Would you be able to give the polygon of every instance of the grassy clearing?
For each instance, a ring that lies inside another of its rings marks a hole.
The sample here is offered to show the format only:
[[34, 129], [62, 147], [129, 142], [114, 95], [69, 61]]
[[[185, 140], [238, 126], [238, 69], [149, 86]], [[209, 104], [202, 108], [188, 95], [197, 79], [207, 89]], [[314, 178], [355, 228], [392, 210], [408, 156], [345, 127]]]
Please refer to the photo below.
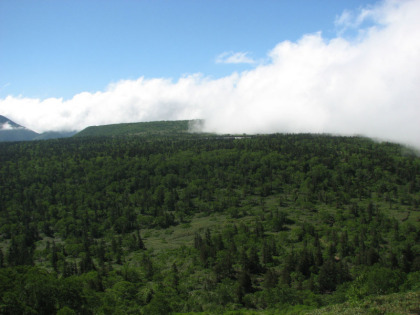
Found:
[[230, 219], [225, 215], [214, 214], [209, 217], [204, 217], [197, 214], [189, 223], [185, 223], [170, 227], [166, 229], [144, 229], [142, 232], [143, 236], [143, 240], [147, 248], [153, 249], [157, 252], [178, 248], [184, 245], [189, 247], [193, 244], [195, 232], [203, 234], [206, 229], [218, 229], [230, 223]]
[[340, 314], [346, 315], [361, 314], [411, 314], [420, 314], [420, 291], [415, 292], [399, 293], [381, 296], [369, 297], [362, 301], [357, 303], [346, 302], [346, 303], [329, 306], [306, 313], [307, 314], [315, 315]]
[[[356, 315], [377, 315], [381, 314], [398, 315], [415, 315], [420, 314], [420, 291], [415, 292], [400, 293], [366, 298], [365, 300], [355, 303], [345, 302], [347, 303], [333, 305], [318, 309], [312, 310], [307, 307], [301, 305], [295, 306], [286, 306], [282, 309], [266, 310], [262, 311], [254, 310], [240, 310], [223, 312], [224, 315], [308, 315]], [[175, 314], [194, 315], [209, 315], [212, 313], [204, 312], [198, 313], [177, 313]]]

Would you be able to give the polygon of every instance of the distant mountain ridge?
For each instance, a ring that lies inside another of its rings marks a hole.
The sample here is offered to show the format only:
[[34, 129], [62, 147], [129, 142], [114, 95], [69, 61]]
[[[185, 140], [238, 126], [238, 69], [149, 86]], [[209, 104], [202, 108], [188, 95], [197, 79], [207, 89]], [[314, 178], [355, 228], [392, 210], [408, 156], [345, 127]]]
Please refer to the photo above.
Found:
[[156, 121], [145, 122], [127, 123], [112, 124], [108, 125], [90, 126], [79, 132], [74, 131], [68, 132], [49, 131], [40, 134], [16, 123], [4, 116], [0, 115], [0, 142], [21, 141], [43, 140], [61, 138], [74, 137], [108, 137], [131, 136], [152, 136], [182, 134], [199, 131], [204, 121], [199, 119], [193, 120]]
[[51, 131], [45, 132], [40, 134], [25, 127], [18, 124], [4, 116], [0, 115], [0, 142], [26, 141], [39, 140], [43, 140], [57, 138], [63, 138], [72, 136], [77, 132], [57, 132]]

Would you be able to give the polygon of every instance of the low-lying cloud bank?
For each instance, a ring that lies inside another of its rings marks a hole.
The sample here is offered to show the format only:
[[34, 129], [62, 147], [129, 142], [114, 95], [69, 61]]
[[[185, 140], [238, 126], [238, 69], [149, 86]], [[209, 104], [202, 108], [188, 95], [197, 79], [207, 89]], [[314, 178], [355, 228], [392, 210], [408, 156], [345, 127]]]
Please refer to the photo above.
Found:
[[[90, 125], [143, 121], [205, 118], [204, 131], [228, 133], [308, 132], [342, 134], [357, 134], [414, 145], [420, 149], [420, 0], [406, 1], [392, 0], [355, 12], [346, 12], [335, 21], [341, 30], [336, 38], [325, 40], [321, 33], [305, 35], [297, 42], [282, 41], [269, 52], [267, 61], [251, 70], [218, 79], [213, 79], [198, 74], [183, 77], [176, 81], [161, 78], [151, 79], [125, 80], [111, 85], [104, 91], [93, 93], [82, 92], [69, 100], [53, 98], [43, 100], [9, 96], [0, 100], [0, 113], [25, 126], [40, 132], [47, 130], [78, 130]], [[349, 28], [354, 35], [350, 39], [345, 36]]]

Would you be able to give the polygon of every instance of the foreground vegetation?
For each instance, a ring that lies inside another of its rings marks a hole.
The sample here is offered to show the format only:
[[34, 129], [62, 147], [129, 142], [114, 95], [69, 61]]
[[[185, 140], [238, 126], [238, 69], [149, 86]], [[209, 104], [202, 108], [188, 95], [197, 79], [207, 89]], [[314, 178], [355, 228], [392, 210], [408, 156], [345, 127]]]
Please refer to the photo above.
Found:
[[[376, 308], [380, 314], [387, 311], [372, 302], [388, 305], [378, 296], [397, 293], [387, 298], [418, 297], [420, 278], [420, 159], [407, 149], [395, 144], [374, 142], [366, 138], [313, 135], [275, 135], [242, 137], [178, 134], [174, 136], [160, 133], [154, 136], [88, 137], [44, 141], [0, 144], [0, 313], [5, 314], [92, 314], [115, 314], [221, 313], [230, 311], [280, 313], [295, 312], [334, 313], [341, 308]], [[414, 303], [405, 308], [415, 311]]]

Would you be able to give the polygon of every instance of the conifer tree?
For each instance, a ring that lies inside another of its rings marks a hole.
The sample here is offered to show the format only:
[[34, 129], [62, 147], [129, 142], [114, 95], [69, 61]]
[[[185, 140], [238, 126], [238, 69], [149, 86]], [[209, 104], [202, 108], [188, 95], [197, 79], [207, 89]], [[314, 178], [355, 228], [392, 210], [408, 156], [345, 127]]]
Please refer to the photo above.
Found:
[[56, 270], [57, 273], [58, 269], [57, 265], [58, 259], [57, 249], [54, 240], [53, 242], [51, 252], [51, 263], [54, 270], [55, 272]]
[[0, 268], [3, 268], [4, 266], [4, 255], [2, 250], [0, 247]]
[[140, 230], [138, 228], [137, 230], [137, 243], [138, 249], [145, 250], [146, 248], [140, 234]]

